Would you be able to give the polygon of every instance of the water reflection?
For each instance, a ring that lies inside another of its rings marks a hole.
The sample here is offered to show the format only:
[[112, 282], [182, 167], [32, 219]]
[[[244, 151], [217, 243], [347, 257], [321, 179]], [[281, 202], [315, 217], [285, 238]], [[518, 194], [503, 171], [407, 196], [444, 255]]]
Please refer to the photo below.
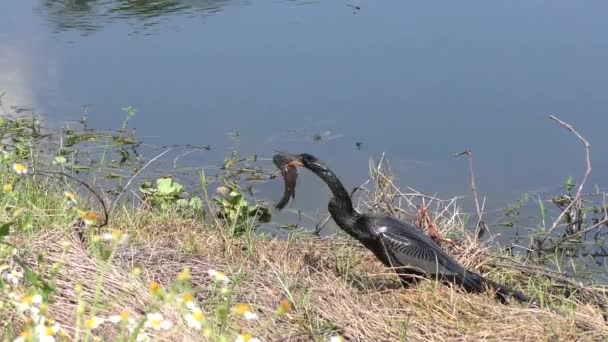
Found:
[[32, 86], [33, 76], [31, 73], [32, 66], [31, 53], [22, 46], [3, 41], [0, 37], [0, 116], [12, 114], [20, 114], [26, 112], [31, 112], [33, 108], [40, 108]]
[[210, 15], [220, 12], [229, 4], [241, 4], [241, 1], [219, 0], [158, 0], [154, 1], [144, 0], [60, 0], [43, 0], [39, 6], [39, 10], [55, 30], [59, 31], [78, 30], [85, 34], [91, 33], [99, 29], [103, 26], [114, 21], [127, 19], [136, 21], [146, 27], [160, 23], [165, 17], [180, 15]]

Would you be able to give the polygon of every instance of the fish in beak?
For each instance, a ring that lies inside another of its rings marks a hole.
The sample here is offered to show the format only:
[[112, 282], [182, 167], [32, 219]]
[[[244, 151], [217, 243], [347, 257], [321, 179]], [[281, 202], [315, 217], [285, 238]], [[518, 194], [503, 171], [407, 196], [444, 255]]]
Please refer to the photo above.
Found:
[[290, 197], [295, 199], [295, 192], [297, 176], [298, 175], [297, 166], [301, 166], [303, 165], [298, 155], [285, 152], [279, 152], [273, 156], [273, 162], [280, 171], [284, 181], [284, 192], [283, 196], [275, 206], [279, 210], [283, 209], [289, 201]]

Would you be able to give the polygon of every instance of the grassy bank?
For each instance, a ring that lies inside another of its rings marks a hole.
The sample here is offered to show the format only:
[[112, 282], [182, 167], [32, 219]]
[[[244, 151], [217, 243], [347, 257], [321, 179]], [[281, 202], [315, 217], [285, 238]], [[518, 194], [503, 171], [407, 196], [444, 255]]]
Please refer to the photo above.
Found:
[[[469, 232], [455, 200], [438, 200], [411, 191], [401, 192], [384, 168], [372, 166], [370, 180], [358, 194], [359, 209], [386, 212], [415, 221], [420, 200], [424, 201], [430, 220], [444, 236], [457, 242], [444, 247], [470, 269], [536, 297], [540, 304], [535, 306], [513, 302], [501, 304], [490, 294], [469, 294], [428, 280], [413, 288], [402, 289], [396, 277], [355, 241], [340, 234], [325, 239], [297, 231], [284, 240], [257, 233], [256, 225], [268, 212], [253, 202], [240, 187], [229, 166], [217, 184], [210, 184], [206, 175], [200, 174], [200, 187], [187, 192], [169, 177], [138, 184], [140, 189], [126, 201], [127, 181], [113, 197], [102, 195], [110, 217], [107, 226], [103, 207], [84, 185], [65, 175], [78, 176], [68, 162], [71, 158], [50, 158], [56, 163], [45, 164], [36, 140], [26, 139], [28, 127], [16, 141], [14, 130], [5, 132], [6, 151], [1, 155], [0, 172], [3, 188], [0, 200], [2, 283], [0, 315], [4, 340], [45, 340], [86, 341], [98, 340], [229, 341], [326, 341], [331, 338], [357, 341], [480, 340], [606, 340], [608, 329], [603, 317], [606, 298], [603, 287], [583, 285], [539, 264], [513, 256], [478, 242]], [[125, 147], [111, 138], [104, 151]], [[111, 202], [120, 195], [124, 201]]]

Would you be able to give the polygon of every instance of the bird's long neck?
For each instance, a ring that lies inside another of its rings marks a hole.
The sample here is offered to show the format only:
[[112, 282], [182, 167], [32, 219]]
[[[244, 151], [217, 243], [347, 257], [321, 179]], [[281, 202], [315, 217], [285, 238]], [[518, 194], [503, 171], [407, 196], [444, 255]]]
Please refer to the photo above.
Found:
[[329, 206], [329, 210], [332, 217], [340, 227], [352, 235], [354, 232], [354, 224], [358, 216], [357, 212], [355, 211], [350, 197], [347, 191], [342, 184], [333, 171], [326, 169], [325, 171], [311, 170], [320, 177], [329, 187], [334, 197], [330, 201]]

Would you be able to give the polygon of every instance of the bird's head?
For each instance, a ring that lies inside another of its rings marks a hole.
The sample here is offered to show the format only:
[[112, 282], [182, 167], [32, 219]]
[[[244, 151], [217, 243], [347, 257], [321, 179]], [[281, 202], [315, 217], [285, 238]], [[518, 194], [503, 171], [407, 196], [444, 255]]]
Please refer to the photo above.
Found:
[[321, 173], [330, 172], [326, 165], [320, 160], [314, 156], [310, 154], [306, 153], [297, 154], [285, 152], [280, 152], [275, 156], [277, 165], [301, 166], [305, 167], [314, 172]]
[[306, 153], [303, 153], [299, 155], [299, 159], [297, 160], [301, 163], [300, 165], [312, 170], [324, 171], [328, 169], [327, 168], [324, 163], [314, 156], [310, 154]]

